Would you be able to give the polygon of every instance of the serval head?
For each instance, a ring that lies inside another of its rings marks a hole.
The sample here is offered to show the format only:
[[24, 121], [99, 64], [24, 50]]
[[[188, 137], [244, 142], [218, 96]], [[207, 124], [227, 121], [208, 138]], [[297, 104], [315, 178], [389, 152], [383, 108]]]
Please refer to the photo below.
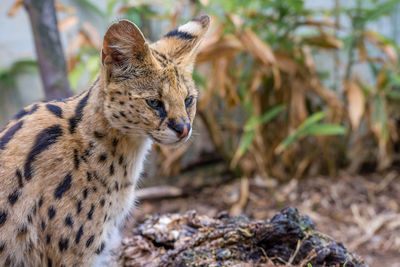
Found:
[[139, 136], [148, 136], [156, 142], [165, 145], [171, 145], [183, 143], [190, 137], [192, 130], [192, 125], [196, 110], [196, 105], [198, 93], [192, 78], [192, 72], [199, 45], [205, 34], [210, 24], [210, 17], [206, 15], [194, 19], [176, 29], [169, 32], [156, 42], [151, 44], [147, 42], [139, 28], [132, 22], [125, 20], [121, 20], [111, 25], [104, 36], [103, 47], [101, 55], [101, 76], [104, 83], [104, 113], [113, 128], [117, 128], [126, 135]]

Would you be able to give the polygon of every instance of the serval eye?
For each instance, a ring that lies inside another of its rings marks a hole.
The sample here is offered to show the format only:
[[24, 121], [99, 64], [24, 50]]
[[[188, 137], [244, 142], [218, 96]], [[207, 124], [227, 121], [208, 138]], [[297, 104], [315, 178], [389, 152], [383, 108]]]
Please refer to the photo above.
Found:
[[194, 100], [193, 96], [191, 96], [185, 99], [185, 106], [188, 107], [193, 103], [193, 98]]
[[147, 99], [146, 102], [150, 107], [154, 109], [158, 109], [162, 107], [163, 105], [161, 101], [157, 99]]

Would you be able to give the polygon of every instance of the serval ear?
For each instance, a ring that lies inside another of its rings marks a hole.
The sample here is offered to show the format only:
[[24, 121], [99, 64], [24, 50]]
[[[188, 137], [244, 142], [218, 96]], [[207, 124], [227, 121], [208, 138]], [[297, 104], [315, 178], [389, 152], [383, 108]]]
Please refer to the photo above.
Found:
[[107, 72], [107, 77], [126, 78], [143, 75], [144, 75], [153, 67], [157, 64], [151, 53], [149, 46], [139, 28], [133, 23], [127, 20], [120, 20], [109, 27], [104, 37], [101, 55], [101, 61]]
[[210, 17], [206, 15], [205, 15], [192, 19], [192, 20], [176, 29], [169, 32], [165, 35], [158, 41], [150, 46], [157, 51], [166, 55], [177, 64], [185, 66], [190, 68], [190, 70], [192, 69], [198, 50], [199, 45], [204, 37], [207, 31], [210, 24]]

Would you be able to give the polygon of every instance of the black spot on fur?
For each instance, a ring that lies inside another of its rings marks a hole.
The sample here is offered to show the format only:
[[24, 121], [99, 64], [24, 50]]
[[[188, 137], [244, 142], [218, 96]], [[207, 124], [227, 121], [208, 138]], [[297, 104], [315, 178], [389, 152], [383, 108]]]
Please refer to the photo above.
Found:
[[92, 179], [92, 174], [89, 172], [85, 173], [87, 174], [87, 180], [89, 183]]
[[114, 187], [116, 191], [119, 191], [119, 185], [117, 181], [115, 181], [115, 183]]
[[90, 91], [88, 91], [86, 95], [80, 100], [75, 110], [75, 116], [69, 119], [70, 128], [69, 129], [71, 134], [75, 133], [76, 128], [81, 120], [82, 120], [83, 114], [83, 109], [84, 109], [86, 105], [90, 95]]
[[127, 175], [127, 166], [125, 163], [124, 168], [124, 177], [127, 177], [128, 173]]
[[87, 215], [88, 220], [92, 220], [93, 214], [95, 209], [95, 205], [93, 204], [91, 204], [91, 208]]
[[22, 128], [24, 122], [23, 121], [19, 121], [19, 122], [15, 124], [7, 130], [4, 134], [0, 139], [0, 150], [4, 150], [6, 145], [13, 137], [16, 133], [16, 132]]
[[116, 147], [118, 145], [119, 141], [117, 138], [114, 138], [112, 144], [113, 147]]
[[69, 215], [65, 218], [65, 224], [70, 227], [72, 228], [72, 227], [74, 223], [73, 219], [71, 214], [67, 214]]
[[122, 154], [119, 158], [119, 162], [118, 160], [119, 165], [122, 165], [124, 160], [124, 158]]
[[103, 197], [100, 201], [100, 204], [103, 208], [105, 204], [105, 200]]
[[97, 192], [97, 188], [98, 187], [94, 186], [92, 188], [94, 192]]
[[62, 236], [59, 240], [58, 244], [60, 252], [67, 250], [69, 246], [69, 239], [67, 238], [62, 238]]
[[4, 263], [4, 266], [11, 266], [11, 264], [16, 264], [12, 262], [10, 255], [8, 255]]
[[1, 243], [0, 244], [0, 252], [1, 254], [4, 250], [6, 246], [7, 245], [3, 242]]
[[126, 118], [126, 114], [124, 112], [120, 111], [119, 113], [122, 117]]
[[46, 243], [49, 244], [50, 244], [51, 240], [51, 236], [52, 235], [48, 234], [46, 236]]
[[30, 213], [27, 217], [28, 222], [31, 223], [32, 223], [33, 219], [31, 214]]
[[27, 248], [28, 252], [28, 254], [31, 254], [32, 251], [34, 246], [32, 240], [29, 240]]
[[37, 110], [39, 106], [36, 104], [31, 108], [32, 109], [28, 111], [24, 109], [22, 110], [14, 116], [14, 119], [20, 119], [25, 116], [28, 115], [32, 114]]
[[43, 130], [37, 135], [36, 140], [31, 151], [29, 152], [25, 165], [24, 169], [25, 175], [26, 180], [30, 180], [32, 178], [33, 174], [32, 165], [36, 159], [37, 156], [44, 151], [50, 146], [56, 143], [57, 139], [63, 134], [62, 129], [60, 125], [55, 125], [50, 127]]
[[43, 197], [44, 196], [40, 197], [39, 202], [38, 201], [39, 209], [43, 204]]
[[77, 203], [77, 214], [79, 214], [81, 212], [82, 208], [82, 202], [80, 199]]
[[114, 175], [115, 171], [114, 165], [113, 162], [110, 166], [109, 170], [110, 176]]
[[120, 105], [124, 105], [126, 103], [122, 101], [119, 102]]
[[44, 231], [46, 227], [46, 224], [43, 220], [41, 223], [41, 227], [42, 231]]
[[116, 114], [113, 114], [112, 116], [117, 119], [121, 118]]
[[190, 33], [179, 31], [178, 28], [167, 33], [164, 37], [174, 37], [180, 39], [191, 40], [197, 37], [193, 35], [190, 34]]
[[94, 240], [95, 236], [93, 235], [91, 235], [88, 239], [86, 243], [86, 246], [87, 248], [90, 247]]
[[94, 136], [99, 139], [106, 137], [104, 136], [106, 135], [97, 131], [94, 131]]
[[81, 226], [80, 227], [75, 237], [75, 243], [77, 244], [79, 243], [81, 238], [83, 234], [83, 225]]
[[86, 199], [88, 195], [88, 190], [89, 189], [85, 188], [82, 193], [83, 194], [83, 198]]
[[108, 154], [104, 153], [100, 155], [99, 158], [99, 162], [103, 162], [106, 161], [107, 157], [107, 155]]
[[37, 208], [36, 204], [35, 204], [32, 209], [32, 214], [35, 215], [37, 210]]
[[17, 168], [16, 175], [18, 182], [19, 187], [22, 188], [23, 186], [23, 181], [22, 172], [18, 169]]
[[16, 190], [14, 190], [10, 195], [9, 193], [8, 200], [11, 205], [14, 205], [18, 199], [21, 193], [17, 188]]
[[54, 196], [57, 199], [61, 198], [66, 191], [68, 191], [71, 187], [72, 176], [70, 172], [69, 174], [67, 174], [63, 181], [58, 185], [55, 191]]
[[56, 214], [56, 209], [55, 211], [54, 207], [50, 206], [52, 207], [49, 207], [48, 212], [48, 216], [50, 220], [53, 219]]
[[18, 227], [17, 231], [17, 235], [20, 236], [26, 234], [28, 230], [26, 225], [24, 224], [22, 225], [19, 227]]
[[80, 165], [80, 161], [78, 151], [77, 149], [74, 149], [74, 166], [76, 170], [78, 170]]
[[48, 266], [48, 267], [52, 267], [52, 259], [51, 258], [47, 258]]
[[6, 211], [0, 211], [0, 226], [1, 226], [6, 222], [7, 218], [8, 215]]
[[105, 247], [105, 243], [103, 241], [100, 246], [96, 249], [95, 253], [99, 255], [100, 254], [102, 253]]
[[63, 118], [62, 113], [62, 109], [58, 106], [51, 104], [46, 104], [46, 108], [52, 113], [58, 117], [61, 118]]

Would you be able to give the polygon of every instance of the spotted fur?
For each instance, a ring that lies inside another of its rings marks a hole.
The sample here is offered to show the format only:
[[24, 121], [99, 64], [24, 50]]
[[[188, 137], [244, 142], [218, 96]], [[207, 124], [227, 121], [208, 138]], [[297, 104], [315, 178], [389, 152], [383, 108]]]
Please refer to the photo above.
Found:
[[198, 46], [209, 26], [209, 16], [201, 16], [166, 34], [157, 42], [150, 44], [146, 41], [137, 26], [126, 20], [118, 21], [110, 27], [105, 35], [101, 57], [101, 70], [99, 76], [90, 88], [82, 94], [65, 100], [34, 104], [22, 110], [0, 133], [0, 266], [98, 266], [102, 261], [98, 258], [111, 248], [110, 240], [119, 236], [118, 228], [134, 203], [136, 183], [141, 171], [145, 156], [153, 141], [167, 146], [185, 142], [190, 136], [198, 92], [191, 77]]

